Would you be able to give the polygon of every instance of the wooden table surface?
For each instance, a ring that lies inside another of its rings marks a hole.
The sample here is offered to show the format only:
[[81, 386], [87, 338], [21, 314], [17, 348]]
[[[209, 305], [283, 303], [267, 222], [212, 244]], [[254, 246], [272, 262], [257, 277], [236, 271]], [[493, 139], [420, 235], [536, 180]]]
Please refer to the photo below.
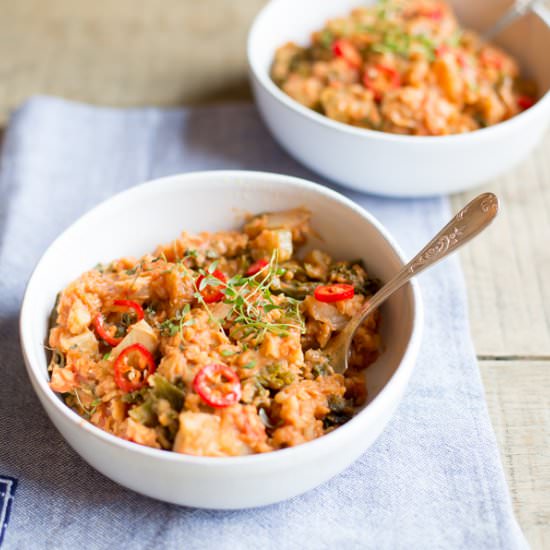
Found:
[[[73, 0], [0, 0], [0, 123], [5, 123], [11, 111], [31, 94], [46, 93], [99, 104], [122, 106], [145, 105], [177, 105], [225, 99], [250, 99], [246, 78], [245, 42], [248, 25], [265, 0], [202, 0], [196, 3], [191, 0], [116, 0], [77, 1]], [[502, 212], [489, 234], [470, 245], [461, 255], [469, 293], [471, 325], [492, 422], [497, 436], [517, 518], [533, 549], [550, 549], [550, 133], [532, 156], [511, 172], [481, 188], [495, 192], [502, 200]], [[452, 197], [453, 206], [457, 209], [479, 190]]]

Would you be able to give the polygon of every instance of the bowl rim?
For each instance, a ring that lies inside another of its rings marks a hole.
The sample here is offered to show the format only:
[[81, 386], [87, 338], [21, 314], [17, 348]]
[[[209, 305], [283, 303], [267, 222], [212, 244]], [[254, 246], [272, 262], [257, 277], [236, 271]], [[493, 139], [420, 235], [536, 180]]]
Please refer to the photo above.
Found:
[[[117, 193], [95, 205], [60, 233], [48, 246], [37, 261], [27, 282], [20, 311], [19, 326], [20, 343], [27, 372], [35, 392], [41, 401], [46, 400], [53, 409], [73, 425], [106, 444], [153, 459], [192, 465], [235, 467], [242, 465], [265, 464], [286, 459], [299, 461], [315, 455], [324, 447], [338, 444], [352, 428], [358, 425], [358, 419], [363, 419], [378, 408], [386, 395], [399, 385], [403, 379], [406, 386], [416, 362], [421, 342], [424, 322], [424, 311], [418, 282], [414, 279], [409, 282], [411, 290], [412, 325], [411, 334], [403, 355], [395, 371], [374, 399], [348, 422], [337, 429], [316, 439], [296, 446], [269, 452], [242, 456], [218, 457], [188, 455], [162, 449], [156, 449], [131, 442], [102, 430], [84, 419], [66, 405], [48, 385], [46, 380], [40, 373], [42, 366], [34, 362], [29, 351], [39, 345], [30, 340], [27, 327], [36, 322], [32, 314], [32, 305], [29, 296], [32, 286], [36, 284], [35, 275], [45, 257], [76, 227], [86, 224], [95, 213], [113, 202], [123, 202], [128, 195], [143, 194], [145, 199], [149, 193], [160, 190], [160, 186], [181, 186], [203, 180], [237, 178], [250, 184], [259, 178], [310, 190], [353, 210], [375, 229], [401, 262], [405, 263], [403, 252], [386, 228], [368, 211], [343, 195], [326, 187], [302, 178], [269, 172], [241, 170], [213, 170], [182, 173], [150, 180]], [[48, 415], [52, 416], [50, 410], [42, 403]]]
[[[332, 119], [304, 106], [283, 92], [271, 79], [268, 72], [259, 67], [254, 53], [255, 45], [261, 38], [258, 28], [270, 17], [270, 12], [278, 2], [274, 0], [269, 0], [257, 14], [250, 27], [247, 39], [247, 58], [249, 70], [262, 87], [282, 105], [288, 110], [303, 116], [312, 122], [349, 135], [362, 138], [372, 138], [396, 143], [409, 144], [446, 144], [460, 143], [469, 140], [482, 139], [490, 139], [503, 128], [513, 132], [516, 126], [527, 124], [529, 119], [533, 119], [542, 114], [542, 106], [550, 108], [550, 88], [545, 92], [532, 107], [506, 120], [490, 126], [463, 133], [440, 136], [421, 136], [396, 134], [352, 126]], [[550, 10], [538, 3], [532, 10], [532, 14], [536, 16], [549, 27], [550, 34]]]

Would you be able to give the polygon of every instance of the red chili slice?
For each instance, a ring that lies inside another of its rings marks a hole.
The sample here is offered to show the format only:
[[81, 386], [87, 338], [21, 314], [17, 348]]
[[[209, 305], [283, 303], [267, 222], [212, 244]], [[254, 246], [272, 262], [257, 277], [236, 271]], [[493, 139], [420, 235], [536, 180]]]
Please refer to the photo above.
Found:
[[115, 382], [120, 389], [125, 392], [130, 392], [138, 390], [145, 385], [148, 377], [156, 371], [156, 365], [153, 356], [142, 344], [136, 343], [124, 349], [117, 357], [114, 364], [114, 376]]
[[354, 289], [353, 285], [341, 283], [337, 283], [329, 285], [322, 285], [315, 288], [314, 295], [317, 300], [321, 302], [330, 303], [349, 299], [354, 296]]
[[339, 39], [334, 42], [332, 46], [332, 50], [335, 56], [340, 57], [347, 61], [349, 65], [355, 68], [360, 68], [363, 62], [362, 58], [360, 53], [353, 43], [347, 40], [343, 39]]
[[[223, 285], [218, 286], [208, 285], [208, 284], [201, 290], [201, 282], [205, 279], [206, 275], [201, 275], [197, 280], [196, 284], [203, 299], [205, 303], [212, 303], [217, 302], [223, 299], [224, 295], [222, 291]], [[227, 283], [227, 278], [222, 271], [215, 269], [210, 275], [221, 281], [223, 283]]]
[[373, 91], [374, 93], [375, 100], [380, 101], [384, 92], [390, 89], [398, 88], [401, 83], [401, 77], [397, 70], [382, 64], [377, 64], [366, 69], [363, 78], [363, 83], [365, 87]]
[[245, 274], [245, 275], [249, 277], [254, 275], [261, 271], [262, 269], [268, 265], [269, 265], [269, 261], [266, 259], [260, 259], [250, 265]]
[[122, 341], [122, 337], [118, 338], [114, 336], [115, 329], [114, 325], [108, 328], [111, 329], [112, 334], [108, 332], [104, 322], [104, 317], [102, 313], [97, 313], [93, 320], [93, 324], [96, 332], [99, 337], [108, 344], [113, 347], [117, 345]]
[[236, 403], [240, 400], [241, 394], [241, 385], [239, 377], [236, 371], [232, 368], [223, 364], [211, 364], [202, 368], [195, 376], [193, 382], [193, 388], [205, 403], [212, 407], [219, 408], [227, 407]]
[[144, 311], [140, 304], [134, 301], [130, 300], [115, 300], [113, 303], [115, 307], [126, 309], [126, 310], [130, 309], [134, 312], [136, 316], [138, 321], [142, 320], [144, 317]]
[[[112, 325], [108, 327], [106, 326], [104, 314], [100, 312], [94, 317], [93, 322], [94, 327], [98, 336], [108, 344], [114, 347], [120, 343], [124, 338], [115, 336], [116, 328]], [[123, 312], [131, 309], [138, 321], [144, 319], [144, 312], [142, 307], [137, 302], [130, 300], [115, 300], [112, 306], [106, 308], [108, 312]]]
[[523, 110], [529, 109], [531, 107], [535, 104], [535, 100], [533, 97], [526, 95], [522, 95], [517, 98], [517, 103], [519, 107]]

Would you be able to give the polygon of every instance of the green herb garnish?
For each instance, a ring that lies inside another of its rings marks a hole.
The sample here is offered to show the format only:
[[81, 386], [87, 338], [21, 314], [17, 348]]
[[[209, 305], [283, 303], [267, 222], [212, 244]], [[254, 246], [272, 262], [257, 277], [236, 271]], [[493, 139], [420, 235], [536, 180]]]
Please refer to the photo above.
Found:
[[173, 336], [182, 331], [183, 327], [192, 325], [195, 323], [195, 319], [189, 319], [185, 322], [185, 318], [191, 310], [190, 304], [186, 304], [180, 311], [179, 310], [173, 318], [163, 321], [158, 327], [160, 331], [162, 336]]

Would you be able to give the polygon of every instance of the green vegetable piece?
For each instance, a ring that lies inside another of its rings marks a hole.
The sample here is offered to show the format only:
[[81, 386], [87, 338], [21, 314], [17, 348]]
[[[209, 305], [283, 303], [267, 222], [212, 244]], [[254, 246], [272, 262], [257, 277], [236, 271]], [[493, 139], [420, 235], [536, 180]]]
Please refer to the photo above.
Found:
[[323, 426], [325, 430], [330, 428], [339, 426], [345, 423], [351, 419], [354, 413], [353, 409], [343, 397], [336, 395], [330, 395], [327, 400], [328, 407], [330, 408], [330, 412], [323, 418]]
[[294, 381], [294, 374], [279, 363], [276, 364], [268, 365], [261, 370], [257, 377], [258, 382], [264, 387], [274, 390], [279, 390], [290, 384]]
[[320, 37], [320, 41], [323, 47], [325, 48], [329, 48], [331, 47], [335, 37], [333, 33], [329, 30], [325, 29], [321, 32]]
[[183, 408], [184, 396], [184, 391], [173, 384], [160, 374], [155, 374], [152, 376], [153, 388], [152, 390], [154, 395], [157, 399], [166, 399], [174, 410], [178, 412]]
[[50, 330], [56, 326], [57, 324], [58, 313], [57, 310], [61, 296], [61, 293], [57, 293], [54, 305], [49, 317], [48, 327]]
[[140, 405], [131, 409], [128, 414], [134, 420], [148, 427], [154, 427], [157, 423], [157, 418], [156, 414], [154, 410], [153, 401], [149, 399], [145, 401]]
[[282, 293], [294, 299], [303, 300], [307, 295], [312, 294], [314, 290], [318, 283], [306, 282], [293, 281], [285, 282], [281, 281], [279, 285], [276, 288], [272, 287], [271, 290], [274, 294], [280, 294]]

